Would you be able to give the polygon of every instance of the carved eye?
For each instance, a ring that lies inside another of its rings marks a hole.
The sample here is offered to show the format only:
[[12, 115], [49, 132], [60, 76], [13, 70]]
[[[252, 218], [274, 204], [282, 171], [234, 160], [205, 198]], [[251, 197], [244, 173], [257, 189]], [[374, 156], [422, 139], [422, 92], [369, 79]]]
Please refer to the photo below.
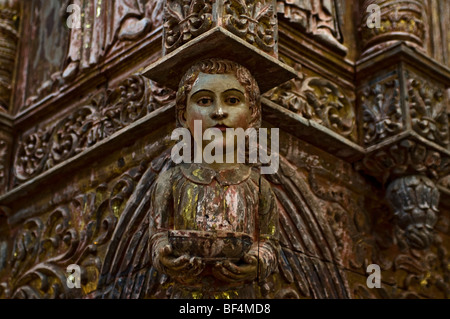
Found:
[[240, 99], [238, 97], [232, 96], [230, 98], [229, 96], [226, 100], [227, 104], [232, 105], [236, 105], [240, 103]]
[[197, 102], [198, 105], [203, 106], [208, 106], [212, 105], [213, 101], [212, 98], [207, 97], [204, 97], [200, 98]]

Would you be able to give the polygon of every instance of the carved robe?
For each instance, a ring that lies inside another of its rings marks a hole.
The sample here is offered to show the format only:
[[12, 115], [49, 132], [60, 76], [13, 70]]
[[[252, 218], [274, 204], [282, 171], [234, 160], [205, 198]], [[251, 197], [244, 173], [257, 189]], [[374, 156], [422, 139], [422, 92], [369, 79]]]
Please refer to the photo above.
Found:
[[341, 44], [342, 40], [342, 37], [339, 26], [339, 20], [337, 12], [337, 5], [336, 0], [277, 0], [277, 11], [282, 14], [291, 22], [300, 25], [301, 27], [306, 33], [311, 34], [315, 37], [322, 40], [343, 52], [347, 52], [347, 48]]
[[[260, 277], [265, 278], [277, 268], [278, 238], [279, 234], [278, 213], [274, 195], [268, 182], [256, 171], [241, 163], [238, 169], [226, 170], [218, 172], [197, 164], [181, 164], [161, 174], [156, 183], [156, 190], [153, 195], [150, 227], [152, 236], [150, 246], [154, 255], [169, 230], [197, 230], [201, 231], [224, 230], [235, 232], [243, 232], [253, 237], [253, 242], [259, 245], [259, 258], [265, 262], [260, 264]], [[176, 286], [171, 297], [192, 298], [192, 292], [201, 294], [202, 298], [252, 296], [252, 284], [242, 284], [230, 288], [227, 284], [215, 281], [214, 284], [205, 284], [200, 288]], [[153, 257], [153, 265], [162, 272], [162, 267]], [[204, 278], [209, 283], [212, 278]], [[211, 291], [206, 289], [216, 289]]]
[[285, 0], [278, 3], [279, 9], [283, 8], [285, 16], [293, 22], [299, 22], [309, 32], [313, 32], [322, 27], [330, 29], [336, 35], [335, 16], [335, 5], [333, 0]]
[[68, 62], [79, 62], [80, 68], [85, 69], [97, 63], [111, 47], [118, 38], [118, 34], [123, 23], [127, 19], [133, 17], [140, 19], [144, 13], [144, 6], [142, 1], [134, 0], [110, 0], [106, 1], [92, 0], [73, 0], [73, 4], [78, 5], [81, 9], [82, 16], [81, 19], [81, 28], [75, 28], [71, 29], [71, 36], [68, 54]]

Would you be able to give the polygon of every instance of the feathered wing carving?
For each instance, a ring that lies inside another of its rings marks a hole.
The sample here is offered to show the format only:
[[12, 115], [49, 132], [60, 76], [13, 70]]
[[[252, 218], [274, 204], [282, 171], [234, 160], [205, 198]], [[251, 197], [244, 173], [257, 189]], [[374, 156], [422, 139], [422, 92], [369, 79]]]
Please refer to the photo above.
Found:
[[[284, 158], [280, 158], [280, 169], [276, 174], [264, 176], [271, 182], [276, 197], [280, 216], [280, 244], [279, 271], [288, 284], [294, 284], [298, 293], [294, 294], [295, 297], [303, 296], [314, 298], [350, 298], [350, 293], [343, 272], [335, 265], [338, 259], [336, 239], [327, 220], [321, 215], [307, 184]], [[154, 160], [144, 174], [122, 213], [106, 254], [97, 290], [91, 297], [96, 298], [164, 298], [168, 296], [165, 289], [169, 280], [166, 275], [158, 273], [151, 265], [148, 243], [149, 237], [149, 216], [153, 186], [158, 175], [174, 165], [170, 158], [170, 152], [167, 151]], [[284, 298], [293, 296], [280, 294], [275, 291], [272, 297]]]
[[280, 239], [281, 251], [279, 261], [280, 274], [290, 283], [294, 283], [301, 295], [313, 298], [350, 298], [349, 288], [343, 272], [336, 264], [340, 259], [336, 237], [329, 222], [321, 212], [316, 200], [306, 181], [297, 173], [295, 168], [285, 159], [280, 155], [280, 168], [276, 174], [264, 176], [273, 184], [273, 189], [277, 198], [280, 220]]
[[95, 298], [132, 299], [143, 298], [158, 293], [163, 294], [163, 290], [157, 289], [167, 278], [164, 274], [159, 274], [151, 265], [148, 245], [149, 239], [149, 216], [151, 201], [150, 199], [154, 184], [158, 174], [170, 168], [173, 164], [170, 158], [170, 149], [153, 160], [145, 172], [123, 211], [106, 253], [98, 285], [98, 289], [91, 297]]

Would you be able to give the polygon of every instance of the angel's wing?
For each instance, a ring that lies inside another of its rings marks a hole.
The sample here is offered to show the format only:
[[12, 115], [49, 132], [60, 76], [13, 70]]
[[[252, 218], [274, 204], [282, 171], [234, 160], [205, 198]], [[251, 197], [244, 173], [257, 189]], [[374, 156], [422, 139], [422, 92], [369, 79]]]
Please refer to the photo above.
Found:
[[151, 266], [148, 246], [149, 238], [149, 214], [151, 202], [150, 198], [157, 175], [173, 166], [169, 150], [153, 160], [143, 175], [134, 193], [128, 202], [122, 213], [106, 253], [96, 292], [92, 297], [97, 298], [128, 299], [143, 298], [147, 296], [164, 297], [155, 295], [156, 292], [164, 294], [163, 289], [158, 289], [167, 279], [164, 274], [160, 274]]
[[280, 168], [276, 174], [269, 174], [264, 176], [273, 184], [273, 190], [277, 198], [280, 218], [280, 239], [281, 251], [279, 261], [279, 268], [282, 275], [289, 283], [294, 283], [301, 295], [313, 298], [351, 298], [344, 272], [336, 265], [339, 258], [336, 238], [329, 223], [321, 212], [312, 192], [303, 178], [297, 173], [295, 168], [285, 159], [280, 155]]

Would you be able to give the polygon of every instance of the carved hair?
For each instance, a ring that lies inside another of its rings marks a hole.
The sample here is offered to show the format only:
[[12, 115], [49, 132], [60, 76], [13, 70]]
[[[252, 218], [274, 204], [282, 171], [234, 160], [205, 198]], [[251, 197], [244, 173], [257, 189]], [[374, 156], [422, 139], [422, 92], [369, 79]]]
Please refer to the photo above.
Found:
[[245, 89], [245, 97], [251, 111], [252, 117], [249, 127], [259, 128], [261, 124], [261, 115], [260, 92], [256, 81], [248, 69], [235, 62], [224, 59], [212, 58], [195, 63], [185, 74], [181, 80], [179, 86], [176, 96], [176, 110], [177, 126], [181, 127], [180, 117], [183, 116], [187, 106], [187, 98], [200, 72], [208, 74], [234, 74], [239, 82]]

